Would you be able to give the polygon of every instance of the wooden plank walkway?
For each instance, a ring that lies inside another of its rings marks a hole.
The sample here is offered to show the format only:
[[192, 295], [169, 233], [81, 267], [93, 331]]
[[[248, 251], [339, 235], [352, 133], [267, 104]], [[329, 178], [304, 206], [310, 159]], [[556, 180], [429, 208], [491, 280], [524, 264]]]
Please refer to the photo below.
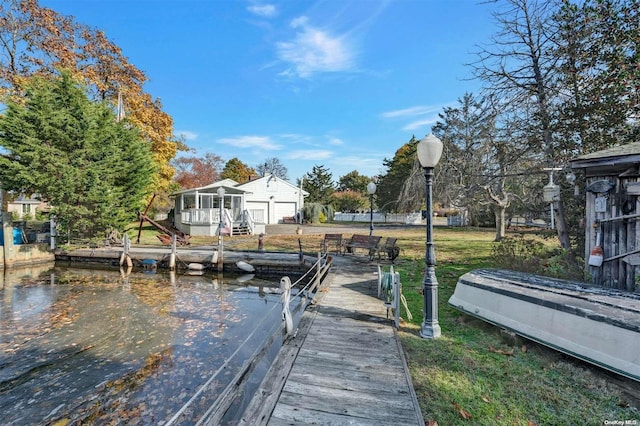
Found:
[[256, 396], [243, 417], [242, 424], [293, 425], [305, 424], [324, 425], [425, 425], [408, 372], [405, 359], [391, 319], [387, 319], [386, 310], [382, 301], [377, 298], [377, 268], [375, 264], [346, 257], [336, 257], [329, 278], [314, 310], [305, 312], [306, 317], [301, 322], [297, 336], [286, 344]]

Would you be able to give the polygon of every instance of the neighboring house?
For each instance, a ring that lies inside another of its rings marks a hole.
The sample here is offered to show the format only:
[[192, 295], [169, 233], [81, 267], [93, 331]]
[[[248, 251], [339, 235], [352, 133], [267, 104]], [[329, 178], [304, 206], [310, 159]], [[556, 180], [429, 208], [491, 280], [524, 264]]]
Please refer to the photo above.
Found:
[[[585, 260], [595, 285], [629, 291], [636, 291], [640, 274], [640, 142], [636, 142], [580, 156], [571, 162], [571, 168], [584, 170], [586, 180], [585, 239]], [[593, 250], [598, 245], [603, 251], [602, 257], [597, 249]], [[601, 265], [597, 266], [601, 259]]]
[[31, 220], [35, 219], [36, 213], [38, 211], [44, 211], [48, 210], [48, 205], [40, 200], [32, 197], [34, 196], [28, 197], [24, 195], [20, 195], [15, 200], [7, 202], [7, 211], [11, 213], [20, 220], [30, 219]]
[[[229, 179], [222, 180], [203, 187], [178, 191], [170, 195], [174, 198], [174, 226], [188, 235], [212, 236], [217, 235], [221, 221], [224, 225], [223, 232], [234, 234], [255, 234], [264, 232], [266, 224], [283, 223], [297, 217], [304, 204], [304, 197], [308, 196], [307, 192], [284, 180], [273, 175], [269, 175], [241, 184]], [[224, 188], [224, 199], [221, 210], [221, 198], [217, 191]]]

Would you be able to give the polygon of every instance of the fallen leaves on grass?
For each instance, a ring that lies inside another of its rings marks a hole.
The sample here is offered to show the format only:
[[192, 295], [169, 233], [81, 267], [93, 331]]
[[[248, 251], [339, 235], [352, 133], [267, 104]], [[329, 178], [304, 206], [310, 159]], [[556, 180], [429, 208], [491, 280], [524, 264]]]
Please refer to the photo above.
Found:
[[494, 346], [489, 346], [489, 352], [500, 354], [508, 356], [512, 356], [514, 355], [514, 351], [513, 349], [506, 351], [508, 350], [499, 349], [492, 347]]
[[463, 419], [467, 420], [472, 418], [472, 415], [467, 411], [460, 407], [456, 402], [452, 402], [452, 403], [454, 407], [458, 412]]

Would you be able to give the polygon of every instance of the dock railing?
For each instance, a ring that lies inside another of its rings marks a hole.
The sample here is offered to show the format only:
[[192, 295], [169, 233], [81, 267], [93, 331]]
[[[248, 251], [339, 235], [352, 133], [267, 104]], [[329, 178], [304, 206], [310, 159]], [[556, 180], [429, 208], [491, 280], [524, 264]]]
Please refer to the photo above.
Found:
[[306, 309], [311, 300], [312, 293], [317, 290], [331, 265], [331, 256], [323, 255], [319, 252], [317, 261], [299, 278], [292, 284], [288, 276], [281, 278], [281, 290], [283, 290], [282, 282], [284, 281], [288, 291], [281, 291], [280, 303], [276, 303], [270, 311], [264, 316], [262, 320], [237, 348], [213, 374], [174, 415], [165, 425], [169, 426], [180, 424], [189, 421], [196, 422], [196, 420], [185, 418], [191, 409], [199, 404], [207, 391], [215, 387], [217, 378], [221, 374], [227, 374], [228, 370], [235, 359], [246, 351], [246, 347], [251, 339], [256, 337], [260, 330], [264, 330], [263, 326], [268, 319], [273, 317], [274, 311], [280, 307], [283, 309], [282, 323], [271, 329], [269, 334], [262, 344], [257, 346], [251, 354], [242, 364], [231, 381], [197, 422], [198, 425], [211, 424], [221, 424], [225, 414], [236, 398], [241, 397], [237, 391], [248, 378], [250, 374], [276, 341], [283, 329], [287, 337], [295, 335], [291, 318], [291, 327], [288, 329], [285, 311], [291, 316], [290, 300], [290, 289], [307, 282], [294, 296], [300, 298], [300, 303], [294, 308], [293, 313]]

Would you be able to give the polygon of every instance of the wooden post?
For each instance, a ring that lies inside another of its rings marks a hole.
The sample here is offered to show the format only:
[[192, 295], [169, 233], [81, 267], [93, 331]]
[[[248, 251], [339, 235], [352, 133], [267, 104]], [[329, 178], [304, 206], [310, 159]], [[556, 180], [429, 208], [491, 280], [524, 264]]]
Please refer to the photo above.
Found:
[[12, 254], [14, 250], [13, 233], [13, 226], [11, 213], [4, 211], [2, 213], [2, 228], [4, 243], [3, 251], [4, 255], [3, 263], [5, 268], [13, 263], [13, 258]]
[[220, 226], [218, 238], [217, 269], [218, 272], [222, 272], [224, 267], [223, 260], [223, 252], [224, 250], [222, 233], [222, 229]]
[[55, 218], [52, 214], [49, 219], [50, 223], [50, 249], [51, 251], [55, 250], [56, 246], [56, 242], [57, 232]]
[[291, 281], [289, 277], [285, 276], [280, 281], [280, 288], [282, 293], [283, 313], [283, 319], [285, 322], [285, 326], [286, 334], [289, 335], [293, 332], [293, 322], [290, 309]]
[[172, 241], [171, 252], [169, 262], [169, 267], [170, 271], [171, 271], [175, 270], [176, 262], [177, 241], [177, 236], [174, 234], [172, 234]]
[[128, 267], [132, 267], [132, 261], [129, 255], [129, 251], [131, 243], [131, 242], [126, 232], [123, 236], [123, 251], [120, 258], [120, 266], [122, 266], [126, 263]]
[[393, 276], [393, 284], [394, 304], [394, 321], [396, 329], [399, 329], [400, 320], [401, 298], [401, 291], [400, 274], [396, 272], [393, 272], [393, 267], [391, 267], [391, 272]]
[[318, 260], [316, 263], [316, 275], [314, 287], [317, 289], [318, 289], [320, 284], [321, 278], [321, 263], [320, 261], [322, 256], [320, 252], [318, 252]]

